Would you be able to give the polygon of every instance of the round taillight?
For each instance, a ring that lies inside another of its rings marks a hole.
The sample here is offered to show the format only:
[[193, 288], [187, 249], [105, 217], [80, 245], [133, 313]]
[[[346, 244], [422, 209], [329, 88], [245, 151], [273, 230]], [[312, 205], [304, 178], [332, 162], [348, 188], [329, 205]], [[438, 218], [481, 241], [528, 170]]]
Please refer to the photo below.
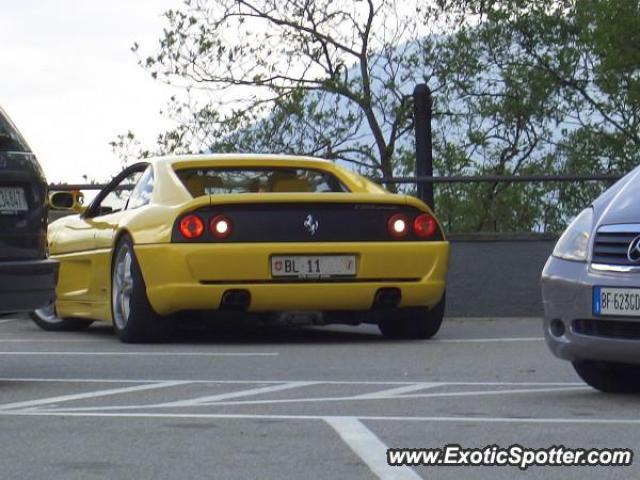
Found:
[[426, 213], [418, 216], [414, 219], [413, 228], [416, 235], [421, 238], [428, 238], [432, 237], [435, 233], [437, 228], [437, 223], [434, 217]]
[[403, 214], [395, 214], [388, 219], [387, 225], [389, 233], [394, 237], [399, 238], [406, 236], [408, 234], [409, 228], [407, 217]]
[[218, 215], [213, 218], [210, 222], [210, 231], [216, 238], [220, 239], [224, 239], [230, 236], [233, 229], [233, 225], [230, 219], [222, 215]]
[[204, 223], [200, 217], [194, 214], [190, 214], [182, 218], [179, 226], [180, 232], [185, 239], [195, 239], [200, 237], [203, 235], [205, 227], [204, 228]]

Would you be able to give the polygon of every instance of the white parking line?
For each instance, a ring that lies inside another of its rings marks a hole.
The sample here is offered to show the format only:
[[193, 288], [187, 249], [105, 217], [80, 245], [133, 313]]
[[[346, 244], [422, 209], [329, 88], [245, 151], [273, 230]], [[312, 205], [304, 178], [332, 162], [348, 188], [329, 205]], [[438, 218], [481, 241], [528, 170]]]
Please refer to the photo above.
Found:
[[3, 324], [15, 321], [18, 319], [2, 319], [4, 320], [0, 320], [0, 324]]
[[[70, 378], [0, 377], [0, 381], [7, 382], [38, 382], [71, 383], [134, 383], [139, 384], [178, 381], [183, 380], [169, 379], [116, 379], [94, 378]], [[450, 386], [508, 386], [531, 387], [535, 386], [546, 387], [554, 387], [585, 386], [584, 382], [531, 382], [489, 381], [485, 382], [477, 381], [451, 381], [441, 380], [435, 383]], [[417, 381], [400, 381], [378, 380], [361, 381], [339, 380], [304, 380], [318, 384], [333, 385], [416, 385]], [[190, 379], [188, 383], [209, 384], [278, 384], [287, 383], [287, 380], [236, 380], [214, 379]]]
[[0, 337], [0, 344], [3, 343], [105, 343], [101, 340], [87, 339], [47, 339], [41, 338], [37, 339], [19, 338], [4, 338]]
[[118, 395], [127, 393], [164, 388], [187, 384], [190, 382], [184, 381], [173, 381], [171, 382], [166, 382], [140, 385], [113, 389], [103, 390], [67, 395], [17, 402], [9, 403], [0, 405], [0, 412], [9, 411], [17, 409], [31, 408], [71, 401], [108, 396]]
[[329, 417], [324, 419], [338, 434], [343, 441], [351, 448], [378, 478], [386, 480], [414, 480], [422, 478], [408, 467], [392, 467], [387, 464], [386, 459], [386, 453], [388, 448], [378, 437], [356, 418], [350, 417]]
[[[532, 342], [543, 341], [545, 337], [516, 337], [510, 338], [462, 338], [440, 339], [433, 339], [428, 343], [488, 343], [523, 342]], [[53, 344], [58, 343], [62, 344], [67, 343], [104, 343], [104, 340], [88, 339], [44, 339], [40, 338], [36, 339], [22, 338], [0, 338], [0, 343], [51, 343]], [[13, 320], [5, 320], [9, 322]], [[1, 320], [0, 324], [4, 322]]]
[[433, 388], [444, 385], [443, 383], [435, 382], [430, 383], [419, 383], [396, 387], [389, 389], [382, 390], [359, 395], [352, 397], [354, 398], [367, 399], [372, 398], [395, 397], [407, 393]]
[[[10, 410], [6, 411], [0, 410], [0, 416], [38, 416], [92, 418], [154, 418], [165, 419], [169, 418], [194, 419], [228, 419], [232, 420], [243, 419], [296, 420], [325, 420], [328, 416], [300, 415], [239, 414], [184, 413], [119, 412], [71, 412], [51, 410]], [[469, 416], [447, 417], [432, 417], [372, 416], [365, 415], [353, 417], [352, 415], [348, 418], [356, 418], [362, 421], [422, 422], [485, 423], [543, 424], [611, 425], [634, 426], [640, 425], [640, 419], [636, 418], [550, 418], [496, 417], [483, 417]]]
[[153, 407], [174, 407], [193, 406], [212, 405], [222, 400], [237, 398], [281, 391], [304, 387], [315, 384], [315, 382], [288, 382], [283, 384], [277, 385], [264, 386], [250, 389], [207, 396], [167, 403], [153, 405]]
[[429, 341], [429, 343], [492, 343], [515, 342], [532, 342], [543, 341], [545, 337], [506, 337], [504, 338], [472, 338], [450, 339], [434, 339]]
[[220, 401], [209, 403], [195, 403], [188, 401], [179, 401], [162, 404], [155, 404], [108, 406], [66, 408], [56, 409], [56, 411], [87, 412], [94, 412], [121, 410], [138, 410], [162, 408], [219, 406], [236, 406], [259, 405], [290, 404], [338, 402], [381, 400], [419, 399], [465, 397], [491, 396], [502, 395], [547, 393], [593, 390], [585, 385], [578, 387], [564, 387], [504, 390], [448, 392], [402, 395], [391, 396], [386, 394], [381, 396], [368, 396], [364, 397], [360, 395], [354, 396], [330, 397], [297, 398], [229, 401]]
[[331, 397], [299, 398], [259, 400], [245, 400], [226, 402], [218, 402], [214, 405], [225, 406], [258, 405], [264, 405], [294, 403], [315, 403], [372, 400], [426, 399], [435, 398], [468, 397], [506, 395], [513, 395], [535, 393], [567, 392], [584, 390], [588, 391], [592, 388], [583, 385], [574, 387], [536, 388], [501, 390], [478, 391], [478, 390], [459, 392], [442, 392], [434, 393], [412, 394], [397, 396], [384, 395], [377, 397], [372, 395], [363, 398], [361, 395], [353, 396]]
[[268, 356], [278, 356], [279, 352], [149, 352], [127, 351], [120, 352], [116, 351], [104, 352], [71, 351], [67, 352], [61, 351], [15, 351], [11, 352], [3, 351], [0, 355], [9, 356], [101, 356], [195, 356], [218, 357], [240, 357], [257, 356], [261, 357]]

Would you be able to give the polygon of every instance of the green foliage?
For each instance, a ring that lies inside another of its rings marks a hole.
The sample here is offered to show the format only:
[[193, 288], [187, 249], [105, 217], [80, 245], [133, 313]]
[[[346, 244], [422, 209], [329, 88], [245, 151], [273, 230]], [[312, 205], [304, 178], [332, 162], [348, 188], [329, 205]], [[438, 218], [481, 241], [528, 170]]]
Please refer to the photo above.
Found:
[[[640, 104], [637, 94], [640, 77], [639, 49], [640, 13], [637, 1], [583, 0], [570, 1], [542, 0], [536, 1], [440, 2], [454, 10], [463, 21], [447, 46], [445, 58], [454, 65], [447, 80], [448, 87], [437, 101], [448, 116], [443, 119], [436, 139], [437, 159], [441, 173], [498, 175], [536, 173], [541, 174], [562, 174], [625, 173], [637, 165], [640, 155]], [[607, 186], [601, 183], [586, 182], [581, 184], [478, 184], [439, 188], [441, 212], [446, 211], [451, 230], [562, 230], [570, 218], [598, 195]]]
[[[413, 47], [417, 38], [423, 34], [423, 26], [415, 11], [423, 11], [419, 0], [400, 9], [393, 0], [338, 3], [331, 0], [187, 0], [181, 9], [167, 11], [167, 22], [157, 51], [144, 57], [136, 44], [133, 49], [140, 57], [140, 62], [154, 77], [190, 89], [184, 98], [173, 98], [168, 109], [180, 118], [180, 124], [169, 140], [163, 136], [159, 142], [159, 151], [227, 151], [231, 150], [276, 151], [320, 155], [354, 164], [361, 170], [390, 176], [394, 173], [394, 156], [397, 144], [410, 128], [410, 108], [402, 99], [413, 87], [413, 72], [407, 66], [420, 64], [420, 51]], [[407, 48], [397, 48], [402, 41]]]
[[[640, 159], [640, 12], [637, 0], [445, 0], [397, 2], [385, 0], [340, 3], [329, 0], [186, 0], [182, 8], [165, 13], [167, 22], [157, 50], [145, 56], [136, 44], [133, 49], [154, 78], [185, 87], [185, 95], [172, 97], [165, 113], [178, 121], [178, 128], [159, 135], [156, 146], [143, 154], [215, 151], [274, 152], [316, 155], [346, 163], [371, 176], [412, 175], [416, 163], [409, 97], [416, 83], [427, 82], [434, 93], [434, 165], [439, 175], [492, 175], [627, 173]], [[437, 185], [436, 208], [449, 231], [502, 231], [561, 230], [569, 219], [607, 186], [601, 183], [486, 183]], [[115, 140], [114, 147], [125, 160], [140, 146], [129, 132]], [[414, 187], [402, 186], [399, 190], [411, 193]]]

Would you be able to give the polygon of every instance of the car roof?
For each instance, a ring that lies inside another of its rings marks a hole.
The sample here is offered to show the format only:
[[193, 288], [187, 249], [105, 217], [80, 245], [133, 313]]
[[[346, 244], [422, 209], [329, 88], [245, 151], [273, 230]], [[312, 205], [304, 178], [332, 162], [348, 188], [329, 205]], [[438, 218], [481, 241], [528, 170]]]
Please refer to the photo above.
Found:
[[282, 154], [264, 154], [242, 153], [225, 153], [223, 154], [198, 154], [167, 156], [157, 157], [149, 159], [150, 162], [158, 164], [166, 164], [171, 166], [183, 168], [191, 165], [195, 166], [199, 166], [205, 163], [212, 163], [219, 162], [222, 164], [236, 163], [240, 165], [245, 165], [251, 163], [262, 163], [272, 165], [287, 162], [293, 164], [314, 164], [320, 167], [324, 167], [334, 164], [330, 160], [307, 156], [301, 156]]
[[361, 176], [328, 160], [313, 157], [278, 154], [258, 154], [226, 153], [224, 154], [207, 154], [167, 156], [150, 158], [145, 161], [154, 165], [158, 178], [159, 198], [168, 203], [183, 201], [190, 196], [182, 183], [175, 174], [175, 170], [187, 168], [206, 168], [244, 166], [249, 167], [258, 166], [316, 168], [332, 173], [349, 186], [352, 191], [362, 193], [385, 193], [384, 189]]

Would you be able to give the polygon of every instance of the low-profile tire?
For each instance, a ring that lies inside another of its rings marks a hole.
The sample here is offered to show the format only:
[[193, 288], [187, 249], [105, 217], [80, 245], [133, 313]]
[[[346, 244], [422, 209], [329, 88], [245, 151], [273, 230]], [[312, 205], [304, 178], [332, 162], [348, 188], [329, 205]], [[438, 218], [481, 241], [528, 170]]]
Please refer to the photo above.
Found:
[[169, 318], [158, 315], [151, 306], [147, 298], [146, 287], [133, 247], [133, 243], [128, 236], [124, 235], [117, 244], [113, 256], [111, 282], [111, 306], [114, 330], [121, 341], [125, 343], [152, 343], [166, 341], [171, 334], [172, 326]]
[[94, 321], [74, 318], [58, 318], [54, 302], [52, 304], [37, 310], [30, 312], [31, 319], [42, 329], [48, 331], [77, 331], [87, 329]]
[[582, 380], [592, 387], [606, 393], [640, 393], [640, 366], [636, 365], [622, 364], [590, 360], [572, 361], [574, 368]]
[[442, 298], [434, 307], [430, 309], [426, 307], [411, 307], [394, 309], [383, 313], [382, 319], [378, 323], [379, 329], [385, 338], [394, 339], [428, 339], [433, 337], [439, 330], [443, 322], [446, 301], [445, 294]]

